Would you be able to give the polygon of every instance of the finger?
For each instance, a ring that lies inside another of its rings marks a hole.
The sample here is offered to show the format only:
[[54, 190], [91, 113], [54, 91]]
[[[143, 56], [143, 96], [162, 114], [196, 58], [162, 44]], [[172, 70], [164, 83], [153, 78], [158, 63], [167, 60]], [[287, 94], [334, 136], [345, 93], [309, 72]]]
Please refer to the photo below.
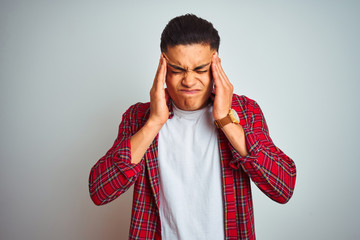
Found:
[[222, 80], [226, 80], [227, 77], [223, 69], [221, 64], [221, 60], [216, 53], [215, 59], [216, 57], [216, 62], [217, 68], [219, 72], [219, 76], [220, 76]]
[[217, 68], [219, 72], [220, 80], [221, 80], [223, 84], [229, 85], [231, 84], [228, 78], [223, 69], [221, 64], [221, 60], [218, 56], [217, 54], [216, 57], [216, 62]]
[[215, 53], [212, 58], [212, 66], [211, 64], [212, 71], [214, 82], [215, 86], [216, 85], [220, 83], [219, 81], [221, 81], [219, 73], [218, 65], [217, 64], [216, 53]]
[[213, 75], [215, 87], [219, 87], [223, 88], [226, 87], [226, 79], [223, 78], [226, 78], [222, 72], [218, 64], [218, 60], [216, 60], [214, 61], [213, 70]]
[[156, 72], [155, 77], [153, 82], [153, 86], [154, 88], [157, 84], [158, 75], [159, 75], [162, 64], [162, 55], [161, 53], [158, 66]]
[[153, 86], [157, 89], [163, 89], [165, 84], [166, 76], [166, 61], [162, 55], [161, 56], [157, 73], [156, 74], [154, 81], [154, 85]]
[[161, 55], [162, 63], [159, 75], [159, 79], [162, 85], [163, 87], [164, 85], [166, 80], [167, 66], [167, 62], [165, 58], [164, 59], [164, 55]]

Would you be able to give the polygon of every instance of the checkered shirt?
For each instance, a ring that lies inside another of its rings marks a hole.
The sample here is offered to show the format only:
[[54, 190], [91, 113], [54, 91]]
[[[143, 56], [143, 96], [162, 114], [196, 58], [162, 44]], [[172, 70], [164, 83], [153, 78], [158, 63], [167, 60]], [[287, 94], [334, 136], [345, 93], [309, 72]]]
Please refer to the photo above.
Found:
[[[280, 203], [286, 203], [291, 197], [294, 189], [296, 176], [296, 168], [294, 162], [278, 148], [274, 144], [269, 135], [268, 128], [261, 110], [256, 102], [244, 96], [240, 96], [233, 94], [232, 107], [238, 114], [245, 133], [246, 143], [249, 155], [245, 157], [240, 156], [227, 139], [221, 130], [218, 130], [221, 167], [223, 202], [224, 200], [225, 239], [230, 240], [241, 239], [246, 240], [255, 239], [254, 219], [250, 180], [251, 179], [260, 190], [273, 200]], [[150, 103], [137, 103], [129, 108], [124, 114], [119, 129], [118, 136], [112, 147], [92, 168], [89, 177], [89, 188], [91, 198], [96, 205], [102, 205], [112, 201], [118, 197], [134, 184], [132, 214], [129, 235], [129, 239], [161, 239], [161, 229], [159, 213], [159, 182], [158, 155], [158, 135], [147, 150], [139, 164], [131, 164], [131, 152], [130, 139], [146, 122], [150, 114]], [[167, 103], [170, 111], [169, 119], [173, 117], [171, 100]], [[214, 99], [213, 93], [210, 99]]]

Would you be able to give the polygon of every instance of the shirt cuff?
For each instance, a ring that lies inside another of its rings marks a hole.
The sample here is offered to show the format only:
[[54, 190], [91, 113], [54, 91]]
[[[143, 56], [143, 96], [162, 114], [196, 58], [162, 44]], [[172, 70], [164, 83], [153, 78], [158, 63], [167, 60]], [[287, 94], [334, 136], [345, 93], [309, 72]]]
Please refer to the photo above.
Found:
[[229, 141], [229, 146], [232, 153], [233, 158], [230, 162], [230, 166], [234, 169], [238, 169], [242, 166], [240, 165], [248, 162], [252, 162], [256, 160], [258, 157], [259, 153], [261, 149], [261, 144], [259, 136], [258, 136], [253, 132], [249, 129], [245, 127], [243, 127], [245, 135], [245, 139], [248, 152], [248, 155], [244, 157], [239, 154], [233, 146], [232, 146]]
[[127, 138], [122, 141], [119, 146], [117, 151], [115, 151], [116, 156], [113, 156], [112, 160], [113, 158], [114, 163], [123, 175], [124, 175], [129, 179], [137, 175], [142, 171], [143, 167], [143, 166], [142, 162], [141, 162], [137, 164], [132, 164], [131, 161], [131, 149], [130, 138]]

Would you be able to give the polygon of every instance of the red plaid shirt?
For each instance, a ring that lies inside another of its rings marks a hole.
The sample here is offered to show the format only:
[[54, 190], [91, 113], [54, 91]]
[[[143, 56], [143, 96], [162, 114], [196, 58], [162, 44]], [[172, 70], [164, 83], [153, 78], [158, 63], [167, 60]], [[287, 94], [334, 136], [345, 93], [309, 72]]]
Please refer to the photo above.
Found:
[[[270, 137], [264, 117], [260, 108], [256, 102], [244, 96], [240, 96], [233, 94], [232, 108], [239, 114], [240, 123], [244, 129], [249, 156], [244, 157], [240, 156], [229, 142], [223, 132], [219, 129], [219, 143], [221, 162], [222, 188], [224, 204], [225, 228], [225, 239], [255, 239], [253, 208], [250, 183], [250, 179], [270, 198], [280, 203], [285, 203], [291, 198], [294, 188], [296, 176], [296, 169], [293, 161], [274, 145]], [[133, 203], [129, 239], [161, 239], [161, 230], [159, 212], [159, 184], [157, 136], [146, 152], [140, 163], [136, 165], [131, 164], [131, 152], [130, 139], [145, 123], [149, 117], [150, 109], [150, 103], [137, 103], [129, 108], [123, 116], [119, 129], [119, 134], [112, 147], [92, 168], [89, 179], [89, 187], [91, 198], [96, 205], [101, 205], [110, 202], [118, 197], [134, 184]], [[169, 101], [170, 119], [172, 116], [172, 108]], [[211, 95], [212, 101], [215, 95]]]

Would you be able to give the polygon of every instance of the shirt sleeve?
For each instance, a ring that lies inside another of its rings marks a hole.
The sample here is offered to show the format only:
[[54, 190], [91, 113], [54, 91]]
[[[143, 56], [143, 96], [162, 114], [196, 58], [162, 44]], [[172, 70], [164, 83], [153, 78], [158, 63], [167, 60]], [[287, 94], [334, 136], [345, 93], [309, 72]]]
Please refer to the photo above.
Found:
[[136, 181], [137, 177], [143, 168], [143, 161], [135, 165], [131, 163], [131, 148], [130, 139], [134, 132], [135, 134], [134, 128], [138, 123], [136, 113], [136, 107], [132, 106], [123, 115], [119, 128], [118, 136], [110, 150], [91, 168], [89, 179], [89, 189], [91, 198], [96, 205], [102, 205], [112, 201], [118, 197], [128, 189]]
[[292, 195], [294, 190], [296, 177], [296, 167], [294, 162], [278, 148], [274, 144], [270, 137], [267, 125], [263, 114], [260, 108], [256, 102], [249, 99], [246, 104], [246, 119], [246, 126], [243, 126], [245, 134], [246, 143], [249, 154], [245, 157], [243, 157], [229, 144], [233, 155], [233, 159], [230, 163], [230, 166], [235, 169], [239, 169], [241, 167], [248, 175], [259, 189], [276, 202], [283, 203], [288, 202]]

